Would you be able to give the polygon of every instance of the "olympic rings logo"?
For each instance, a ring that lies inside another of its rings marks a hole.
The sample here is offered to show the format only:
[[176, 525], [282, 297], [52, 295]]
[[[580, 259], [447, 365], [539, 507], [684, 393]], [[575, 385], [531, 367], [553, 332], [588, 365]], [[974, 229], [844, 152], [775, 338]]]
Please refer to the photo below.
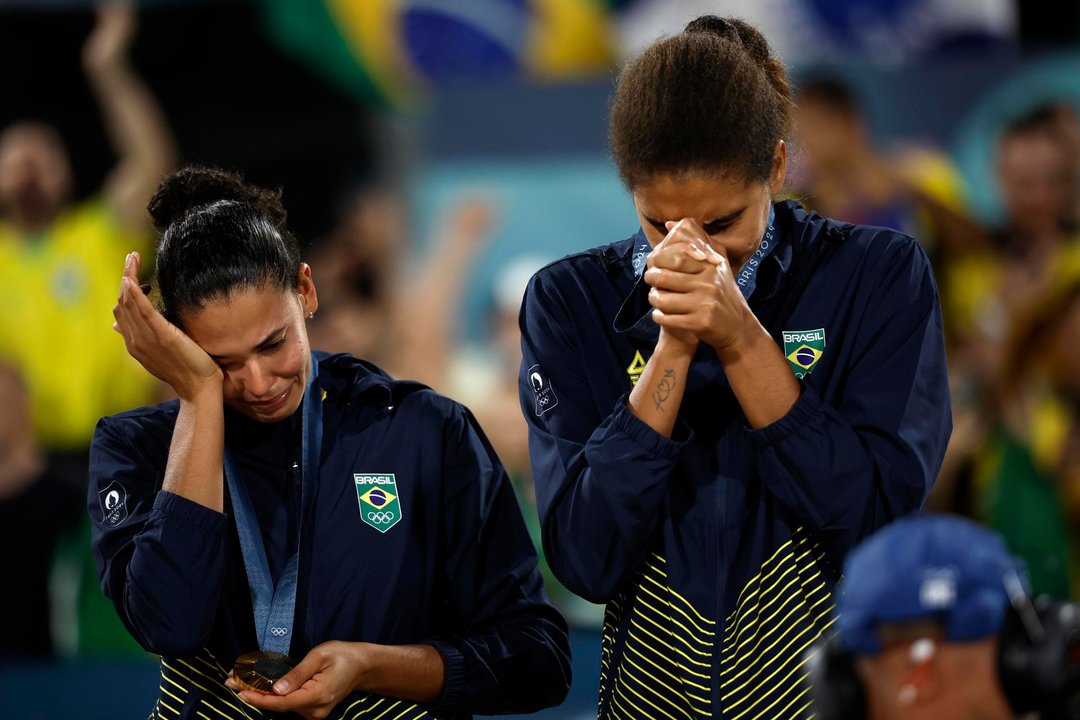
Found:
[[273, 636], [278, 637], [284, 637], [288, 632], [288, 628], [276, 627], [271, 627], [270, 632]]
[[370, 521], [376, 523], [385, 523], [394, 521], [396, 517], [395, 513], [392, 511], [381, 511], [377, 512], [368, 512], [366, 517]]

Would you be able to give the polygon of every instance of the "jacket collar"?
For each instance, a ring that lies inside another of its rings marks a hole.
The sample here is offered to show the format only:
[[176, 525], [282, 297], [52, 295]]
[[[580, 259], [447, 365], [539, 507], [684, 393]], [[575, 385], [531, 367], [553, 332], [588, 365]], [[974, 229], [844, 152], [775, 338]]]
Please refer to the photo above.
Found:
[[373, 364], [346, 353], [331, 354], [323, 351], [316, 351], [312, 354], [317, 358], [319, 365], [319, 379], [326, 396], [327, 401], [349, 403], [353, 402], [380, 407], [392, 407], [401, 394], [425, 387], [419, 383], [393, 380], [387, 373]]

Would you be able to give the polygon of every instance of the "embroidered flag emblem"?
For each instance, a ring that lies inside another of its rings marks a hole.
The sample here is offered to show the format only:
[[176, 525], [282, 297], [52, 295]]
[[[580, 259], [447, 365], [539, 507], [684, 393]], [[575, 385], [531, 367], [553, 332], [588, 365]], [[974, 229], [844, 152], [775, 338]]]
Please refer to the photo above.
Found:
[[812, 330], [783, 331], [784, 353], [796, 377], [801, 379], [810, 373], [823, 355], [826, 345], [826, 339], [824, 327]]
[[367, 524], [382, 533], [386, 532], [401, 520], [402, 512], [394, 474], [366, 473], [354, 473], [354, 477], [361, 519]]

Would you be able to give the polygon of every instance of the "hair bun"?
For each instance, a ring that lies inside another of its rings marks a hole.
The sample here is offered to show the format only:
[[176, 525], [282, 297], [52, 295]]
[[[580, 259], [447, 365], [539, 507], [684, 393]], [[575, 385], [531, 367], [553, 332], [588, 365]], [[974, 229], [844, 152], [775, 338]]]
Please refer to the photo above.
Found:
[[280, 231], [284, 230], [287, 214], [282, 204], [280, 190], [272, 191], [247, 184], [239, 174], [205, 166], [189, 165], [167, 176], [152, 197], [148, 206], [148, 210], [158, 231], [164, 233], [168, 227], [182, 218], [195, 208], [223, 201], [231, 201], [248, 205], [264, 216]]
[[757, 29], [744, 21], [736, 18], [725, 18], [712, 15], [703, 15], [693, 20], [685, 27], [684, 32], [710, 34], [731, 41], [739, 43], [759, 66], [765, 68], [770, 60], [770, 50], [767, 40]]

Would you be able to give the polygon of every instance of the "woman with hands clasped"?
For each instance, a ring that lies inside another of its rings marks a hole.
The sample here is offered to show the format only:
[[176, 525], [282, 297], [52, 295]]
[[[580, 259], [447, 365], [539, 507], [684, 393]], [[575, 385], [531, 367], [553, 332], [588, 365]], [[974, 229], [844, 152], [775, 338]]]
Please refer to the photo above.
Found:
[[309, 349], [305, 324], [319, 308], [314, 279], [287, 227], [279, 194], [252, 187], [235, 175], [207, 168], [186, 168], [166, 178], [149, 205], [161, 238], [156, 259], [157, 307], [138, 284], [141, 257], [128, 255], [113, 318], [131, 356], [176, 391], [178, 400], [102, 419], [91, 449], [89, 507], [102, 586], [136, 641], [161, 657], [161, 691], [153, 718], [251, 717], [252, 708], [318, 718], [392, 712], [390, 718], [461, 717], [474, 713], [525, 712], [561, 702], [569, 685], [569, 659], [565, 624], [544, 596], [535, 555], [505, 472], [467, 409], [415, 383], [394, 381], [376, 367], [348, 355], [329, 355]]
[[607, 606], [598, 717], [810, 717], [803, 652], [834, 622], [832, 593], [842, 558], [856, 542], [892, 519], [919, 509], [941, 463], [951, 427], [939, 299], [927, 256], [913, 239], [893, 231], [832, 221], [775, 198], [784, 185], [791, 100], [786, 72], [758, 31], [742, 21], [706, 16], [691, 22], [682, 33], [655, 42], [620, 72], [610, 114], [609, 135], [613, 159], [634, 203], [640, 229], [629, 239], [571, 255], [537, 272], [526, 293], [521, 314], [523, 357], [519, 387], [527, 421], [545, 554], [555, 575], [572, 591]]

